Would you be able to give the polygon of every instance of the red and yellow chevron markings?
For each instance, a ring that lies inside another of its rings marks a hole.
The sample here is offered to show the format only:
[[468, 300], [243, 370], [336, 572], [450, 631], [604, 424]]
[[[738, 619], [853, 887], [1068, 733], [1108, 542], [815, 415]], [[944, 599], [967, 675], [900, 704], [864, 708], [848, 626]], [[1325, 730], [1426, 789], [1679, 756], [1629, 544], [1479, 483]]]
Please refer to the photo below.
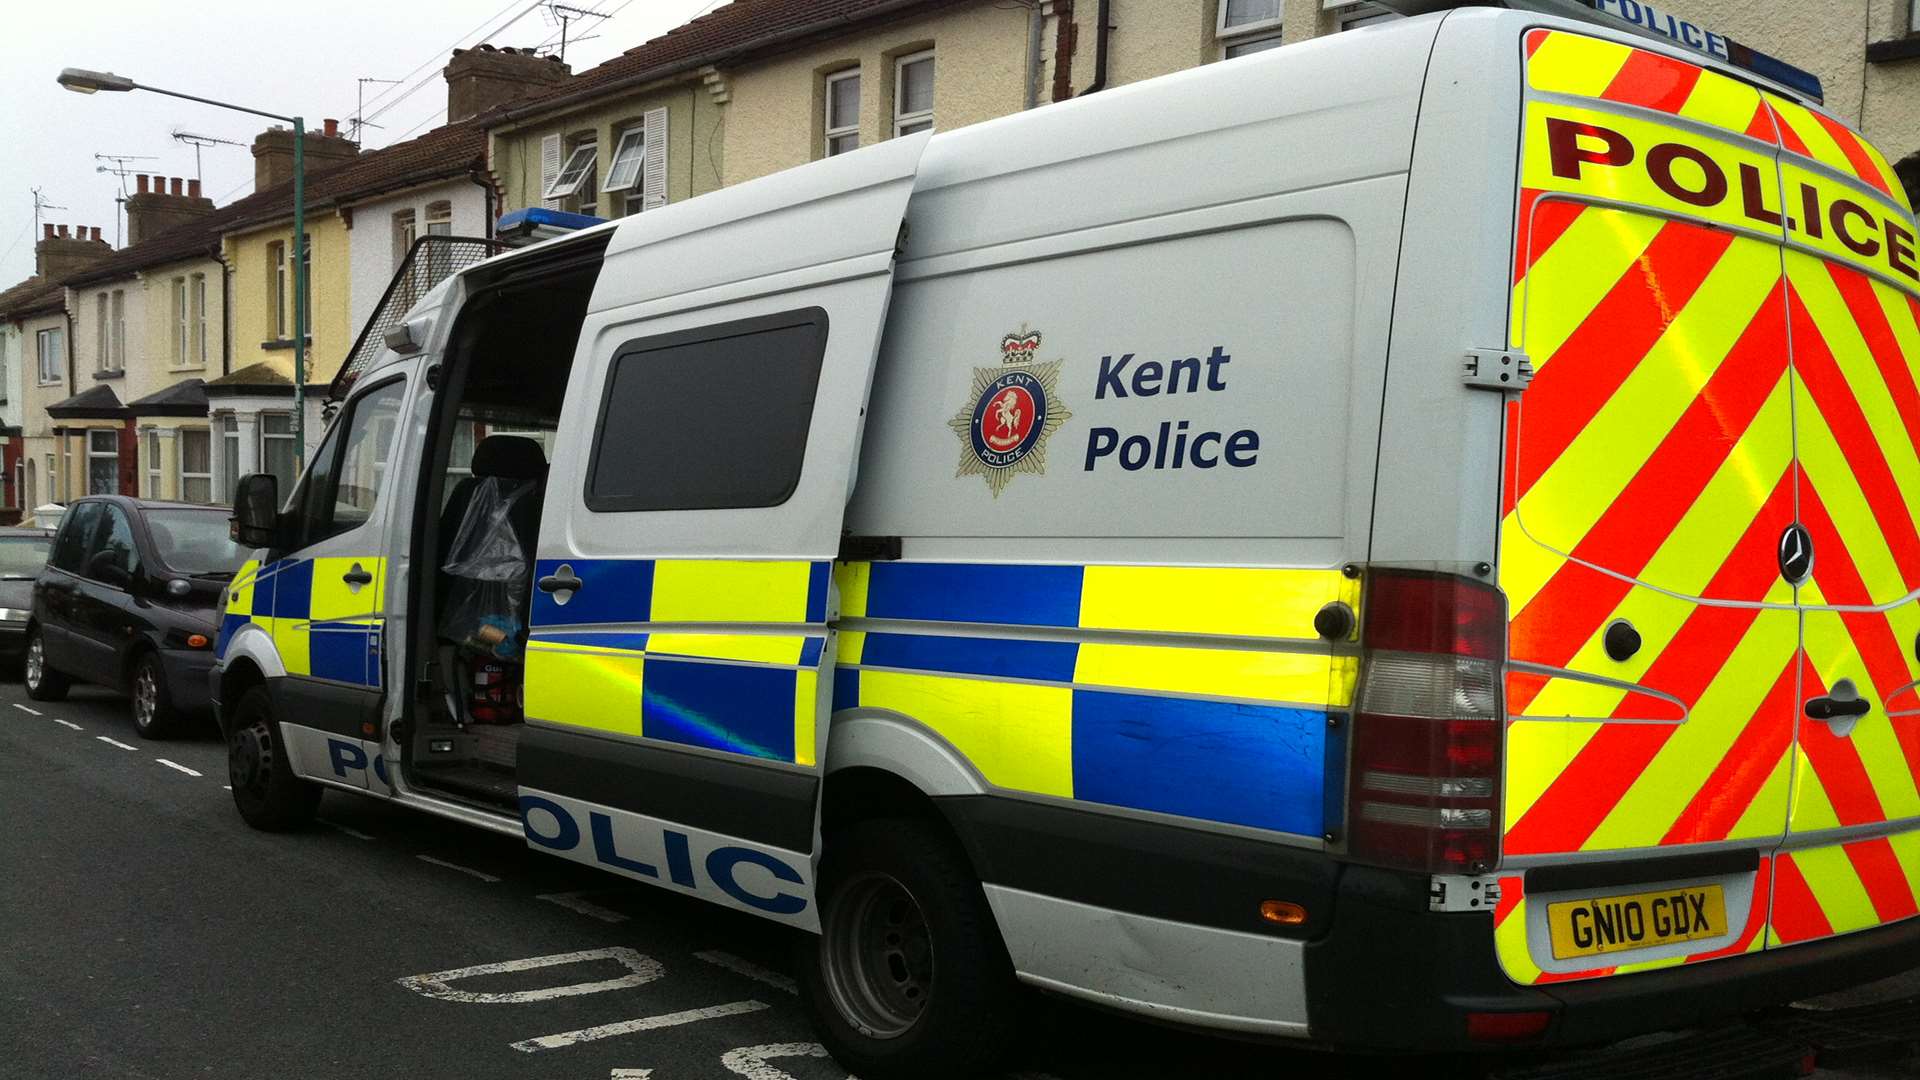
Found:
[[[1523, 879], [1507, 879], [1496, 935], [1504, 968], [1522, 982], [1585, 978], [1760, 949], [1913, 917], [1920, 901], [1920, 829], [1820, 846], [1819, 833], [1920, 821], [1920, 666], [1911, 659], [1920, 630], [1920, 314], [1913, 217], [1883, 156], [1843, 126], [1802, 106], [1679, 60], [1574, 34], [1536, 30], [1527, 37], [1529, 91], [1513, 284], [1513, 339], [1533, 357], [1538, 376], [1508, 411], [1501, 580], [1511, 604], [1506, 854], [1537, 857], [1748, 840], [1769, 852], [1785, 832], [1789, 850], [1764, 859], [1740, 936], [1728, 947], [1688, 958], [1559, 974], [1541, 972], [1528, 952]], [[1854, 725], [1805, 719], [1800, 704], [1847, 679], [1874, 707]], [[1814, 572], [1798, 590], [1780, 577], [1775, 545], [1795, 520], [1814, 537]], [[1620, 661], [1604, 652], [1605, 628], [1624, 618], [1641, 634], [1642, 649]]]

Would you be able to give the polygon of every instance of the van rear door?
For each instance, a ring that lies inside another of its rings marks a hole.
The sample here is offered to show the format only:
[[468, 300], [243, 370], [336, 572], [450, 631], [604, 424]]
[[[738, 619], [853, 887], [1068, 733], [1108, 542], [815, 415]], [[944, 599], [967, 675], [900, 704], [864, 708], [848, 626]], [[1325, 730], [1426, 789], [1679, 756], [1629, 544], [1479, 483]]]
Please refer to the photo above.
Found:
[[594, 292], [566, 397], [539, 542], [526, 677], [527, 727], [517, 767], [528, 841], [573, 859], [696, 892], [723, 904], [811, 929], [815, 808], [832, 691], [831, 563], [838, 556], [904, 214], [926, 136], [913, 136], [792, 170], [624, 222], [611, 240]]
[[1799, 514], [1811, 570], [1798, 595], [1803, 612], [1803, 647], [1788, 840], [1774, 864], [1771, 941], [1789, 945], [1914, 917], [1920, 883], [1920, 699], [1913, 690], [1920, 667], [1920, 407], [1920, 285], [1912, 211], [1887, 160], [1864, 139], [1830, 118], [1768, 95], [1781, 144], [1783, 192], [1797, 219], [1786, 253], [1797, 456], [1800, 472]]

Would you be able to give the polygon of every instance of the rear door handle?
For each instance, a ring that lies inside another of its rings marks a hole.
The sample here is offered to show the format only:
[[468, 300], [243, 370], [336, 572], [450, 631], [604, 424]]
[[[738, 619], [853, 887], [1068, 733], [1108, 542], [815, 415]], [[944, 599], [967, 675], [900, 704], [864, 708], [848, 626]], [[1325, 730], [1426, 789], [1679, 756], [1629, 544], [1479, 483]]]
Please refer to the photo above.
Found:
[[362, 586], [373, 583], [373, 575], [367, 571], [359, 564], [355, 563], [348, 572], [342, 575], [343, 582], [355, 586]]
[[1871, 709], [1871, 703], [1865, 699], [1841, 700], [1823, 696], [1808, 700], [1805, 705], [1805, 713], [1809, 718], [1822, 721], [1846, 717], [1856, 717], [1866, 715]]

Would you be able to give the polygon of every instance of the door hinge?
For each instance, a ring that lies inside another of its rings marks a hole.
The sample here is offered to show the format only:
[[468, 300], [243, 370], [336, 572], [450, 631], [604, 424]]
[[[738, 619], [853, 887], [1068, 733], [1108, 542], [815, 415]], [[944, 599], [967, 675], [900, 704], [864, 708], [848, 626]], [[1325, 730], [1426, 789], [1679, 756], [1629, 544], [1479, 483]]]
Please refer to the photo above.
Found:
[[1513, 350], [1473, 349], [1465, 354], [1462, 379], [1468, 387], [1515, 393], [1523, 391], [1533, 378], [1534, 369], [1530, 359], [1524, 352]]
[[1436, 912], [1456, 912], [1491, 911], [1498, 905], [1501, 893], [1498, 877], [1491, 876], [1434, 875], [1430, 881], [1429, 910]]

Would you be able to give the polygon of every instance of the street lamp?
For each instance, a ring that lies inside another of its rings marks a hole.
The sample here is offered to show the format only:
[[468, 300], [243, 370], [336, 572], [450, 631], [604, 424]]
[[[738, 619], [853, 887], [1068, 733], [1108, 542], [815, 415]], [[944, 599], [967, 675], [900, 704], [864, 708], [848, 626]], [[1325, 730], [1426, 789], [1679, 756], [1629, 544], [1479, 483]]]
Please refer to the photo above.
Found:
[[200, 96], [140, 84], [129, 78], [112, 73], [70, 67], [63, 69], [56, 79], [61, 86], [78, 93], [146, 91], [290, 123], [293, 131], [294, 237], [294, 429], [297, 467], [304, 464], [307, 313], [306, 308], [308, 272], [304, 206], [304, 122], [300, 116], [285, 116]]

